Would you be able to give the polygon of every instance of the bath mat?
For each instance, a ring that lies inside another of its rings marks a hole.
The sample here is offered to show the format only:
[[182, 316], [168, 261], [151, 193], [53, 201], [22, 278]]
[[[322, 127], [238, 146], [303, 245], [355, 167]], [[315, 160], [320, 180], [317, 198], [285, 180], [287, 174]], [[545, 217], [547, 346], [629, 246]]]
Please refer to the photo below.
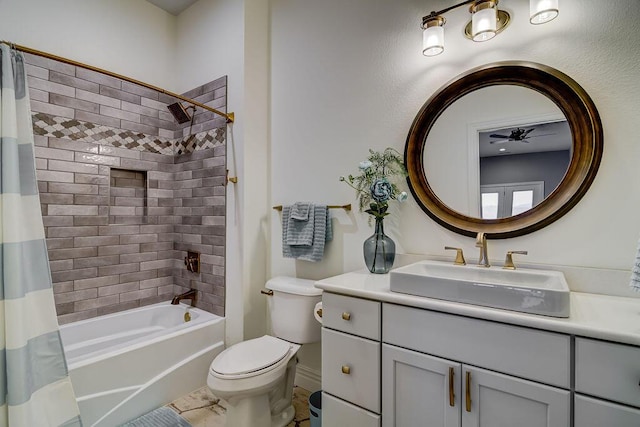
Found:
[[191, 424], [168, 407], [161, 407], [137, 418], [123, 425], [122, 427], [191, 427]]

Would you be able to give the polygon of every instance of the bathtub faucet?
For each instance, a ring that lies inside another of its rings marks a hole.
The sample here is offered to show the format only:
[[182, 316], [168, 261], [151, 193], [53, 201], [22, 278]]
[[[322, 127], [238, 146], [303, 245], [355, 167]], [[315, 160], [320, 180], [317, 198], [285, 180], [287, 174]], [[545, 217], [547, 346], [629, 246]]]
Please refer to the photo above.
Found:
[[181, 294], [174, 296], [171, 302], [172, 305], [175, 305], [179, 304], [181, 300], [186, 299], [190, 299], [191, 301], [191, 306], [195, 306], [196, 297], [198, 292], [194, 289], [190, 289], [190, 290]]

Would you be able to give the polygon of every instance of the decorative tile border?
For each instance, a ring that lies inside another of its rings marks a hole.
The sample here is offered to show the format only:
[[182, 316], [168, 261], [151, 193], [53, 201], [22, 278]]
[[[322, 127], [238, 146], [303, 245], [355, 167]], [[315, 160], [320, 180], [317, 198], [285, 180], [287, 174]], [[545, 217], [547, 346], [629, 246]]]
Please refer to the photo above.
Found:
[[225, 144], [226, 138], [226, 128], [218, 128], [179, 139], [175, 141], [175, 154], [179, 155], [196, 151], [208, 149]]
[[75, 141], [93, 143], [115, 147], [160, 154], [174, 155], [174, 143], [172, 139], [151, 136], [141, 133], [100, 125], [85, 121], [60, 117], [38, 112], [32, 113], [33, 129], [35, 135], [68, 139]]
[[219, 128], [178, 139], [172, 139], [150, 136], [142, 133], [125, 130], [78, 120], [55, 116], [39, 112], [32, 113], [33, 129], [35, 135], [67, 139], [80, 142], [95, 143], [120, 148], [125, 148], [137, 151], [168, 155], [179, 155], [212, 148], [226, 144], [226, 128]]

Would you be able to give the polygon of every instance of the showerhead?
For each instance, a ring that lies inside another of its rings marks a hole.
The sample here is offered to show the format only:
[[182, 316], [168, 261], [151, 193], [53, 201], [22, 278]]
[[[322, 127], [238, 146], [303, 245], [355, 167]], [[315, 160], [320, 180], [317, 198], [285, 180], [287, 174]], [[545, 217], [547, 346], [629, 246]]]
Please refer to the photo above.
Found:
[[[190, 121], [192, 117], [182, 104], [180, 102], [176, 102], [176, 103], [168, 105], [167, 107], [178, 123], [178, 124], [182, 124]], [[192, 107], [186, 107], [189, 108], [194, 108]]]

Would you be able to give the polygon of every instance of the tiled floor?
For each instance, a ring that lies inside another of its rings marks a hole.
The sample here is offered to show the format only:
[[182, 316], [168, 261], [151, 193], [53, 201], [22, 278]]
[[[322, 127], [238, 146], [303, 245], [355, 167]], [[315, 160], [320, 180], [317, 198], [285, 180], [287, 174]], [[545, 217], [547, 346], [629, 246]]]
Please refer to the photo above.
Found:
[[[206, 386], [193, 392], [174, 401], [167, 406], [175, 411], [195, 427], [223, 427], [226, 414], [226, 402], [216, 398]], [[308, 399], [310, 392], [299, 387], [294, 387], [294, 393], [293, 402], [296, 412], [294, 419], [287, 427], [310, 427], [308, 405]]]

